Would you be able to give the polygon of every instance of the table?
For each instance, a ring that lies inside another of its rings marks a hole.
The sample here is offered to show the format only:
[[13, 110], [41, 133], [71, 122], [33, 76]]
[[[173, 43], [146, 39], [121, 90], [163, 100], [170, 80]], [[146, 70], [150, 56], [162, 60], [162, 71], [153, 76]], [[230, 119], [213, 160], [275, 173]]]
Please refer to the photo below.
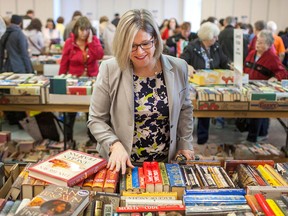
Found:
[[[288, 156], [288, 128], [286, 124], [280, 118], [288, 118], [288, 111], [283, 110], [279, 111], [271, 110], [273, 111], [267, 111], [245, 110], [205, 110], [194, 110], [193, 116], [196, 117], [219, 117], [219, 116], [227, 118], [277, 118], [280, 123], [284, 128], [286, 133], [286, 145], [284, 149], [283, 149]], [[29, 111], [54, 112], [89, 112], [89, 105], [55, 104], [36, 104], [38, 105], [32, 104], [8, 104], [6, 105], [0, 105], [0, 111]], [[65, 123], [66, 121], [64, 117], [64, 146], [66, 150]]]

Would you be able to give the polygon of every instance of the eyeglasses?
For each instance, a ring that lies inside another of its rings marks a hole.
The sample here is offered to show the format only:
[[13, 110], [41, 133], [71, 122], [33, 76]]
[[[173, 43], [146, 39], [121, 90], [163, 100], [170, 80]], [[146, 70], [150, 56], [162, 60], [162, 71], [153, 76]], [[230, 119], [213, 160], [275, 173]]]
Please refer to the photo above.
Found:
[[147, 50], [153, 47], [154, 40], [150, 40], [152, 41], [148, 41], [140, 44], [133, 44], [132, 47], [132, 52], [133, 52], [137, 51], [138, 47], [140, 47], [144, 50]]

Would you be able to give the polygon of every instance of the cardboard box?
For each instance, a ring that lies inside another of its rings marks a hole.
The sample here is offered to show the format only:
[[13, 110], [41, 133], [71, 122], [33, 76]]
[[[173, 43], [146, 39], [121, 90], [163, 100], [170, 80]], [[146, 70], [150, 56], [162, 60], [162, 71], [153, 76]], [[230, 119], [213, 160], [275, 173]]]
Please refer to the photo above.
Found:
[[1, 95], [0, 98], [0, 104], [40, 104], [45, 103], [45, 102], [41, 96], [35, 95], [26, 96], [20, 95]]
[[90, 103], [91, 95], [72, 95], [54, 94], [49, 94], [48, 97], [47, 103], [52, 104], [69, 104], [89, 105]]
[[199, 101], [198, 104], [197, 109], [200, 110], [239, 110], [243, 111], [244, 110], [248, 110], [249, 106], [249, 103], [247, 102], [228, 102], [210, 101]]
[[287, 110], [288, 112], [288, 101], [269, 101], [261, 100], [259, 101], [250, 101], [249, 108], [249, 110], [253, 110], [268, 111], [283, 111]]
[[0, 190], [0, 198], [5, 198], [7, 197], [9, 192], [11, 188], [13, 183], [16, 179], [20, 173], [20, 169], [19, 164], [14, 164], [12, 165], [5, 165], [5, 169], [6, 179], [7, 179], [3, 186]]
[[288, 187], [283, 187], [285, 186], [280, 187], [264, 186], [247, 186], [247, 194], [251, 195], [255, 195], [255, 194], [259, 193], [263, 194], [266, 198], [273, 199], [280, 199], [280, 196], [284, 194], [284, 195], [288, 195]]

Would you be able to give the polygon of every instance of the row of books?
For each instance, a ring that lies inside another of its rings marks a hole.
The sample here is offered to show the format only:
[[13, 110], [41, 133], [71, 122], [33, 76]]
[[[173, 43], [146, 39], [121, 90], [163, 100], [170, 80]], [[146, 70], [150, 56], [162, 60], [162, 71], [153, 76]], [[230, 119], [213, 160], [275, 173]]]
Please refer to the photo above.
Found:
[[275, 83], [264, 81], [250, 81], [249, 83], [245, 84], [240, 88], [232, 85], [224, 86], [198, 86], [191, 84], [190, 88], [191, 94], [191, 98], [200, 101], [222, 101], [226, 102], [237, 101], [257, 101], [261, 100], [272, 101], [286, 101], [288, 98], [288, 88], [282, 86], [280, 82]]

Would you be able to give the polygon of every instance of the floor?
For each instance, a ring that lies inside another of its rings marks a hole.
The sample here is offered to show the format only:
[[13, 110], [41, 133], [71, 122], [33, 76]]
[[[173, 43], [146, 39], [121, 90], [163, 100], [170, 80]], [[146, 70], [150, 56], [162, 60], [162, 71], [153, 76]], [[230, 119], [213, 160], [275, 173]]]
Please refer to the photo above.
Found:
[[[194, 139], [193, 143], [196, 149], [201, 150], [201, 151], [208, 146], [213, 146], [213, 144], [219, 145], [222, 144], [229, 144], [233, 145], [242, 142], [246, 140], [247, 132], [243, 133], [239, 132], [236, 128], [234, 124], [233, 119], [226, 119], [224, 128], [217, 128], [215, 125], [211, 124], [208, 143], [205, 145], [197, 145], [196, 142], [197, 141], [195, 129], [193, 135]], [[285, 146], [286, 138], [285, 130], [284, 129], [277, 119], [270, 119], [269, 136], [268, 141], [275, 146], [280, 149], [280, 148]], [[77, 144], [81, 144], [85, 143], [88, 139], [86, 128], [85, 113], [78, 113], [78, 114], [74, 128], [74, 138]], [[2, 131], [12, 131], [12, 139], [18, 140], [21, 139], [27, 140], [32, 139], [25, 131], [20, 129], [17, 125], [9, 125], [5, 120], [2, 125]], [[282, 119], [285, 124], [288, 125], [288, 118]], [[197, 119], [196, 119], [194, 128], [196, 129]]]

